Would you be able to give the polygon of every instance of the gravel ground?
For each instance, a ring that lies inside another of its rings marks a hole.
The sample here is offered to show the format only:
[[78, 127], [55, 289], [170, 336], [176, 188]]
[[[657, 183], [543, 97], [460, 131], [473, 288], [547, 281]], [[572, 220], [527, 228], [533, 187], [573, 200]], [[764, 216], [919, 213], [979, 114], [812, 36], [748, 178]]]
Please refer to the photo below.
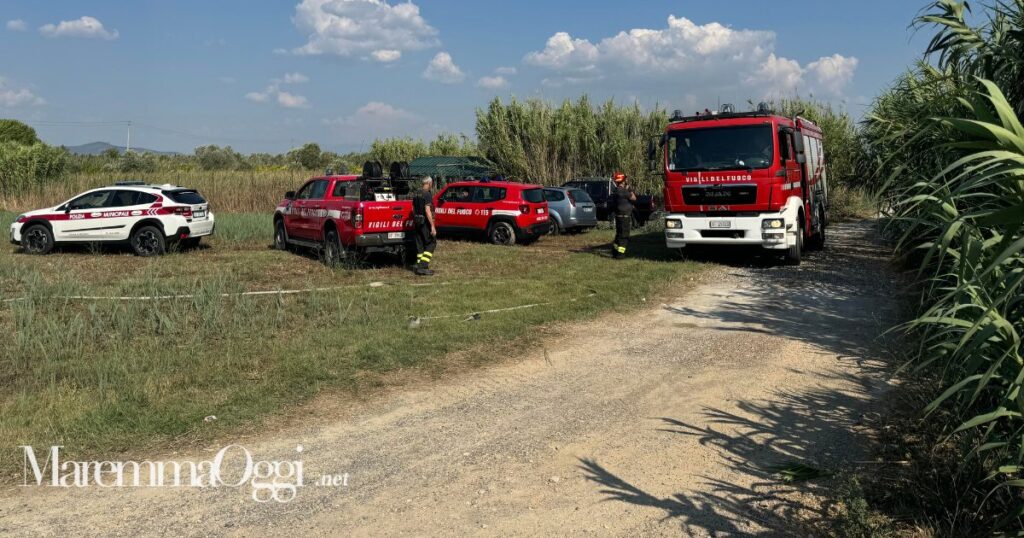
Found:
[[[608, 316], [561, 330], [540, 350], [456, 378], [397, 390], [342, 410], [329, 406], [308, 411], [320, 419], [243, 441], [257, 459], [303, 460], [307, 486], [289, 503], [255, 503], [246, 489], [98, 489], [16, 488], [0, 497], [0, 534], [25, 536], [406, 535], [536, 536], [541, 535], [677, 536], [792, 535], [796, 521], [819, 517], [821, 492], [832, 486], [828, 479], [783, 486], [765, 467], [795, 461], [826, 469], [848, 466], [859, 457], [858, 424], [887, 385], [884, 374], [886, 352], [878, 337], [895, 317], [895, 285], [871, 222], [833, 226], [828, 247], [798, 268], [751, 266], [735, 263], [715, 266], [703, 282], [671, 302], [628, 316]], [[308, 486], [324, 473], [349, 473], [347, 487]], [[169, 456], [160, 459], [213, 458], [214, 448], [198, 454]]]

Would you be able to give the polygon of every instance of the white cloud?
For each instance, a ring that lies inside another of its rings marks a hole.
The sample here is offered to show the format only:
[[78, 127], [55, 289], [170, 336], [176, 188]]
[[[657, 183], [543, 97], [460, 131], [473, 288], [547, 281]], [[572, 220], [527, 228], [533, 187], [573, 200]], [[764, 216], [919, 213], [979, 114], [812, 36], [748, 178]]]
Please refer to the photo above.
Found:
[[28, 27], [26, 22], [20, 19], [16, 19], [7, 21], [6, 25], [6, 29], [12, 31], [27, 31]]
[[759, 86], [763, 85], [772, 89], [779, 94], [788, 95], [796, 93], [802, 87], [804, 70], [797, 61], [777, 56], [773, 53], [766, 58], [752, 75], [745, 80], [750, 86]]
[[396, 61], [400, 59], [402, 54], [400, 50], [392, 50], [385, 49], [373, 51], [370, 55], [377, 62], [387, 63]]
[[291, 51], [297, 55], [319, 55], [326, 54], [346, 57], [357, 56], [367, 57], [380, 62], [391, 62], [397, 60], [403, 51], [422, 50], [439, 46], [438, 33], [420, 14], [420, 8], [411, 1], [393, 5], [384, 0], [303, 0], [297, 6], [292, 20], [296, 27], [307, 36], [307, 43]]
[[838, 53], [828, 57], [823, 57], [807, 65], [807, 71], [812, 74], [817, 82], [821, 87], [835, 95], [841, 94], [844, 88], [852, 82], [859, 60], [853, 57], [844, 57]]
[[384, 125], [392, 125], [404, 122], [422, 120], [418, 115], [382, 102], [370, 102], [355, 111], [352, 115], [333, 119], [323, 119], [324, 124], [337, 127], [356, 127], [372, 129]]
[[[725, 94], [739, 99], [810, 93], [818, 89], [837, 95], [852, 81], [857, 59], [839, 56], [825, 57], [804, 67], [797, 61], [774, 54], [777, 35], [770, 31], [731, 28], [716, 22], [700, 25], [682, 17], [669, 16], [667, 27], [659, 29], [631, 29], [593, 43], [560, 31], [548, 39], [543, 49], [526, 55], [523, 62], [550, 72], [543, 84], [554, 86], [601, 82], [615, 90], [651, 92], [650, 88], [667, 88], [660, 96], [677, 96], [677, 84], [685, 83], [687, 90], [707, 100]], [[813, 84], [804, 79], [807, 74], [813, 75]]]
[[518, 71], [515, 67], [500, 67], [495, 70], [495, 74], [499, 75], [512, 76], [516, 75]]
[[271, 95], [269, 87], [268, 90], [263, 92], [250, 92], [245, 95], [246, 99], [254, 102], [261, 103], [269, 101]]
[[446, 52], [438, 52], [431, 61], [423, 74], [423, 78], [446, 84], [456, 84], [461, 82], [465, 79], [465, 75], [461, 69], [454, 63], [450, 54]]
[[486, 76], [479, 79], [477, 83], [477, 86], [488, 89], [496, 90], [504, 88], [508, 86], [508, 82], [506, 78], [500, 75], [498, 76]]
[[285, 91], [278, 91], [276, 96], [278, 104], [285, 108], [309, 108], [308, 100], [304, 96], [292, 94]]
[[272, 101], [276, 102], [280, 106], [286, 108], [309, 108], [309, 103], [306, 97], [282, 90], [281, 85], [288, 85], [301, 84], [310, 81], [310, 78], [300, 73], [287, 73], [283, 78], [277, 79], [272, 79], [270, 84], [262, 91], [249, 92], [244, 96], [247, 100], [258, 103], [266, 103]]
[[79, 19], [68, 21], [62, 21], [57, 24], [48, 24], [40, 27], [40, 33], [46, 37], [54, 38], [63, 37], [96, 38], [108, 40], [116, 39], [120, 33], [116, 30], [107, 30], [99, 20], [90, 16], [84, 16]]
[[285, 84], [299, 84], [304, 83], [309, 81], [308, 77], [300, 73], [289, 73], [284, 75], [283, 82]]
[[35, 95], [33, 92], [26, 88], [13, 87], [7, 79], [0, 77], [0, 107], [11, 108], [25, 106], [39, 106], [45, 104], [45, 100]]

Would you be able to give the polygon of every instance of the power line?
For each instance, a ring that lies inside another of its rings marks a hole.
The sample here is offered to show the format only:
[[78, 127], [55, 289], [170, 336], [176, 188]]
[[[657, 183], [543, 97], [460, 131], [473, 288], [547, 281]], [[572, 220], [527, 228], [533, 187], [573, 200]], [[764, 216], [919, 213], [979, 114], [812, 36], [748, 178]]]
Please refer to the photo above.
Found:
[[29, 125], [44, 127], [108, 127], [115, 126], [140, 128], [204, 141], [216, 141], [234, 143], [273, 144], [279, 144], [290, 143], [294, 147], [290, 140], [280, 139], [262, 139], [240, 138], [198, 134], [150, 124], [136, 122], [129, 120], [95, 121], [52, 121], [41, 120], [37, 121], [26, 121]]

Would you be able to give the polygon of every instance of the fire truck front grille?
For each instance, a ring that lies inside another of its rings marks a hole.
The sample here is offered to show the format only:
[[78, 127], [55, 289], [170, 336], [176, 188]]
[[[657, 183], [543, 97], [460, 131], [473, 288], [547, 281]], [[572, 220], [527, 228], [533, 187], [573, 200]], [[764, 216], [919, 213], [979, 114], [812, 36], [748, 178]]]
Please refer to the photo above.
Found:
[[682, 186], [683, 201], [688, 205], [743, 205], [756, 203], [757, 193], [757, 185], [718, 185], [714, 186]]

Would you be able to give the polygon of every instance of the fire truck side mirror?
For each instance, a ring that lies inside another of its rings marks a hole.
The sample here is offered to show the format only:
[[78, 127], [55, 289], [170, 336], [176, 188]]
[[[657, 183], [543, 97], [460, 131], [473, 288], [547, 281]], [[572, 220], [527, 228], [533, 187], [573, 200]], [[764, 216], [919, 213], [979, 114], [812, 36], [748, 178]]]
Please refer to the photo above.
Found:
[[653, 139], [648, 140], [647, 152], [648, 170], [651, 172], [655, 172], [657, 169], [657, 165], [656, 161], [657, 155], [657, 142]]
[[793, 141], [794, 143], [794, 156], [797, 163], [802, 164], [806, 163], [806, 158], [804, 142], [802, 133], [798, 131], [794, 133]]

